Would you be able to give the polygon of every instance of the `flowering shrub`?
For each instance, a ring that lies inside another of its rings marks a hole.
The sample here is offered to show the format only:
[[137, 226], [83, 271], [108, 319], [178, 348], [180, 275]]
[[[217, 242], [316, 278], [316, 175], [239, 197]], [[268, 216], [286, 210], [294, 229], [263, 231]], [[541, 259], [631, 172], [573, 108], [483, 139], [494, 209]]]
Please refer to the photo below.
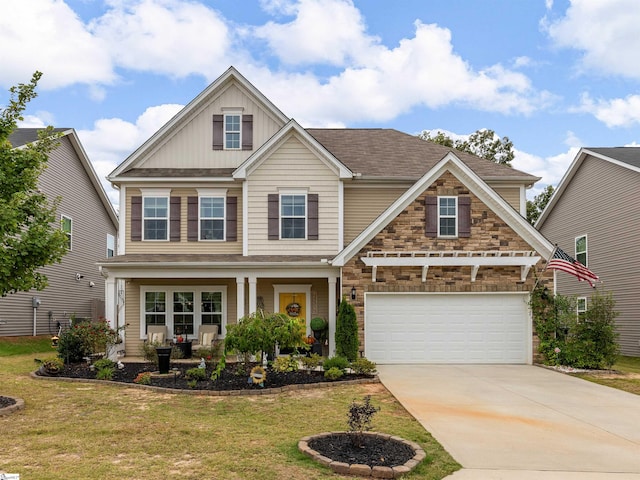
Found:
[[120, 338], [118, 332], [110, 327], [108, 323], [104, 318], [96, 322], [90, 322], [84, 321], [75, 323], [67, 330], [62, 333], [58, 341], [58, 356], [63, 359], [66, 363], [76, 363], [82, 361], [83, 358], [94, 354], [106, 351], [106, 345], [118, 342]]
[[133, 382], [137, 384], [148, 385], [152, 384], [151, 383], [151, 372], [141, 372], [134, 378]]

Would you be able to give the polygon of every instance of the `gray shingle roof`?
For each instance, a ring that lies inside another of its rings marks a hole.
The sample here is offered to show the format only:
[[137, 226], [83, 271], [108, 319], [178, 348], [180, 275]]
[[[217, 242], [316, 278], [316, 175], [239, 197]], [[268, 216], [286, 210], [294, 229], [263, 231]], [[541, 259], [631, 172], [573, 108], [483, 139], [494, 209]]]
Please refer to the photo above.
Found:
[[640, 168], [640, 147], [606, 147], [602, 148], [585, 148], [585, 149], [611, 158], [628, 164], [635, 167]]
[[187, 168], [135, 168], [125, 171], [119, 176], [124, 177], [146, 177], [150, 178], [157, 177], [177, 177], [181, 178], [194, 177], [231, 177], [235, 169], [233, 168], [213, 168], [209, 169], [201, 168], [195, 168], [191, 169]]
[[[16, 128], [9, 137], [9, 142], [11, 143], [12, 147], [16, 148], [38, 140], [38, 132], [43, 128]], [[55, 128], [53, 132], [63, 132], [69, 130], [71, 128]]]

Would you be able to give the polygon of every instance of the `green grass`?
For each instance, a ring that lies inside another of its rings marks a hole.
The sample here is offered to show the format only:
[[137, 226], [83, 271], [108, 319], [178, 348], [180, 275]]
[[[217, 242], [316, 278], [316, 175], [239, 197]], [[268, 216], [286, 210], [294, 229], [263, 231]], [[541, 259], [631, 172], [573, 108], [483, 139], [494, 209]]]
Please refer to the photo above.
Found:
[[42, 353], [51, 353], [55, 354], [56, 350], [51, 347], [51, 336], [28, 336], [24, 337], [0, 337], [0, 357], [29, 354]]
[[613, 368], [614, 369], [626, 373], [636, 373], [640, 374], [640, 357], [636, 357], [620, 356], [617, 361]]
[[346, 430], [347, 408], [352, 401], [371, 394], [373, 404], [382, 408], [373, 419], [374, 430], [394, 434], [421, 444], [428, 457], [406, 479], [438, 480], [461, 468], [423, 427], [409, 414], [381, 384], [330, 387], [279, 394], [217, 397], [202, 395], [169, 394], [124, 386], [32, 379], [28, 373], [35, 369], [34, 355], [13, 355], [0, 360], [0, 394], [23, 398], [27, 406], [24, 410], [0, 418], [3, 446], [0, 450], [0, 471], [21, 474], [21, 478], [54, 480], [96, 478], [107, 479], [132, 478], [146, 480], [177, 477], [183, 479], [266, 479], [345, 479], [353, 478], [334, 474], [297, 451], [297, 441], [305, 436], [333, 430]]
[[622, 390], [638, 395], [640, 395], [640, 357], [636, 357], [620, 356], [611, 369], [621, 374], [619, 375], [603, 375], [599, 373], [585, 373], [577, 374], [576, 376], [592, 382]]

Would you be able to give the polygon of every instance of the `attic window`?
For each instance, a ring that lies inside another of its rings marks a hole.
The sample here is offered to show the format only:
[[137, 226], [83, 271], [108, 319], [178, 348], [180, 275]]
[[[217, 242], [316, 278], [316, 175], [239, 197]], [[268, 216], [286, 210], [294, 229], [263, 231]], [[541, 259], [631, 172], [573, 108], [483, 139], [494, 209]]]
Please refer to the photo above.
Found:
[[225, 114], [224, 117], [224, 149], [240, 149], [241, 143], [241, 114]]
[[253, 150], [253, 115], [249, 114], [243, 114], [241, 110], [235, 109], [230, 109], [222, 114], [213, 115], [213, 150], [239, 150], [248, 151]]

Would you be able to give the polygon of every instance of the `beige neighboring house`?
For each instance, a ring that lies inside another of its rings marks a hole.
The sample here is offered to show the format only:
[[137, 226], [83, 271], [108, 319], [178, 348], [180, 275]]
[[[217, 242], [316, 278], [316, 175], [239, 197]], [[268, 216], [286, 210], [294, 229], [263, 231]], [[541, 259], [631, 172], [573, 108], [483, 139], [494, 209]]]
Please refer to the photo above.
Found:
[[[610, 148], [582, 148], [568, 169], [536, 224], [536, 228], [544, 235], [599, 276], [601, 281], [595, 285], [598, 290], [612, 293], [616, 304], [615, 308], [620, 314], [616, 321], [622, 355], [640, 356], [640, 297], [638, 293], [640, 286], [640, 212], [640, 147], [614, 147]], [[578, 310], [587, 309], [594, 291], [587, 282], [579, 282], [572, 276], [558, 271], [556, 289], [559, 294], [578, 297]]]
[[151, 325], [165, 325], [169, 337], [185, 333], [196, 339], [201, 326], [215, 324], [224, 338], [227, 325], [254, 311], [288, 312], [306, 320], [323, 316], [329, 323], [329, 355], [335, 354], [336, 313], [340, 300], [351, 302], [357, 310], [362, 354], [378, 363], [531, 363], [533, 328], [527, 300], [536, 280], [547, 282], [549, 276], [541, 273], [553, 246], [525, 220], [526, 190], [539, 178], [390, 129], [306, 129], [285, 115], [232, 66], [113, 171], [108, 178], [120, 192], [121, 217], [117, 255], [99, 264], [107, 280], [106, 315], [120, 325], [126, 324], [126, 353], [136, 355]]
[[[61, 201], [57, 209], [57, 219], [69, 238], [69, 250], [60, 263], [44, 267], [40, 270], [48, 276], [49, 286], [41, 291], [18, 292], [0, 298], [0, 336], [39, 335], [56, 334], [59, 322], [64, 327], [68, 327], [71, 316], [96, 319], [104, 315], [105, 282], [96, 264], [115, 253], [118, 223], [117, 215], [86, 154], [74, 129], [58, 128], [60, 145], [50, 153], [46, 170], [39, 177], [39, 188], [51, 199], [60, 196]], [[39, 128], [17, 128], [8, 139], [14, 148], [21, 148], [37, 140]]]

